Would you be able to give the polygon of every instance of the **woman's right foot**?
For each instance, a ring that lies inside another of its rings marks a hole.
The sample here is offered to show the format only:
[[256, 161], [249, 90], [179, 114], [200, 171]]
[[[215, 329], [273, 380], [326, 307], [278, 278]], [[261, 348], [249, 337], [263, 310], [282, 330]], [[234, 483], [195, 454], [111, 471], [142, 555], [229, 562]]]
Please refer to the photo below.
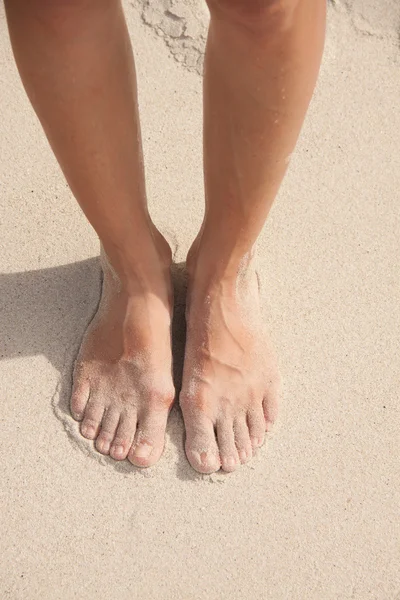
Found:
[[[103, 267], [104, 272], [102, 295], [98, 311], [86, 331], [75, 366], [71, 408], [72, 416], [81, 422], [81, 433], [86, 439], [94, 440], [98, 451], [117, 460], [128, 459], [137, 466], [146, 467], [155, 464], [163, 452], [167, 419], [175, 394], [172, 377], [171, 326], [173, 303], [170, 273], [171, 253], [167, 243], [158, 231], [138, 253], [139, 261], [131, 260], [123, 268], [123, 276], [105, 260]], [[124, 260], [113, 262], [123, 264]]]

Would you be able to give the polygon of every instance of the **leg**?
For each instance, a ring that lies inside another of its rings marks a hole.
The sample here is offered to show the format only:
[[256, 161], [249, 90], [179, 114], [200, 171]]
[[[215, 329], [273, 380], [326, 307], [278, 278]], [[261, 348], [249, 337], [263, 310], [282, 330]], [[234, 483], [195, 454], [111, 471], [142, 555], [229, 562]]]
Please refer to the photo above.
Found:
[[186, 451], [192, 466], [202, 472], [211, 472], [221, 467], [229, 472], [250, 457], [253, 449], [261, 444], [276, 415], [276, 400], [279, 376], [271, 354], [265, 347], [265, 336], [261, 334], [256, 276], [252, 264], [252, 248], [261, 230], [282, 180], [297, 139], [314, 88], [323, 47], [325, 8], [324, 0], [208, 0], [211, 17], [205, 64], [204, 93], [204, 131], [206, 208], [202, 228], [188, 255], [189, 289], [187, 313], [188, 333], [181, 403], [187, 432]]
[[137, 105], [134, 63], [120, 0], [6, 0], [7, 17], [15, 56], [27, 92], [74, 194], [100, 238], [102, 246], [103, 290], [99, 308], [85, 335], [75, 367], [71, 408], [73, 416], [81, 422], [81, 433], [89, 439], [95, 439], [98, 450], [119, 460], [128, 457], [135, 465], [144, 466], [155, 463], [163, 451], [165, 425], [174, 394], [171, 372], [170, 328], [172, 304], [169, 268], [172, 257], [167, 243], [151, 222], [147, 208]]

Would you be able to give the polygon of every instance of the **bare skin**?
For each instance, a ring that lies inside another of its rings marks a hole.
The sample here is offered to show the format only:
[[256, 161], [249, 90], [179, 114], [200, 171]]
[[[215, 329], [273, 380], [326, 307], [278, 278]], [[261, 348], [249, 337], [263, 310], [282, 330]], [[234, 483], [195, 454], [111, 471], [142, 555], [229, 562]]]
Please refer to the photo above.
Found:
[[74, 369], [74, 383], [71, 401], [72, 414], [81, 424], [82, 435], [88, 439], [96, 440], [95, 445], [98, 451], [117, 460], [128, 459], [137, 466], [150, 466], [156, 463], [163, 452], [166, 423], [175, 394], [172, 379], [171, 336], [170, 332], [173, 304], [170, 274], [170, 251], [164, 239], [159, 238], [160, 269], [153, 280], [130, 280], [129, 292], [120, 283], [119, 279], [104, 260], [103, 267], [103, 289], [99, 308], [84, 337]]
[[208, 474], [221, 468], [228, 472], [233, 471], [241, 463], [246, 463], [263, 443], [265, 432], [271, 429], [277, 414], [280, 379], [275, 356], [262, 329], [259, 300], [258, 279], [250, 260], [234, 280], [221, 280], [200, 290], [195, 278], [189, 290], [189, 299], [187, 307], [187, 340], [184, 381], [180, 397], [186, 428], [186, 452], [189, 461], [196, 470]]
[[71, 402], [71, 414], [81, 422], [81, 434], [94, 441], [97, 449], [118, 461], [127, 458], [137, 466], [152, 466], [162, 454], [168, 413], [175, 395], [172, 378], [172, 361], [170, 333], [172, 302], [170, 273], [171, 253], [167, 243], [152, 223], [147, 208], [138, 112], [135, 70], [130, 42], [120, 2], [112, 0], [7, 0], [6, 6], [11, 38], [18, 67], [28, 94], [72, 190], [87, 217], [97, 232], [102, 243], [104, 282], [99, 310], [84, 337], [76, 364]]
[[[81, 434], [94, 441], [98, 451], [142, 467], [153, 465], [162, 454], [167, 417], [174, 397], [170, 335], [172, 300], [170, 276], [171, 251], [152, 223], [147, 208], [134, 62], [120, 0], [6, 0], [7, 17], [15, 56], [24, 85], [74, 195], [101, 240], [104, 278], [102, 297], [98, 311], [86, 332], [76, 363], [70, 412], [81, 422]], [[180, 398], [186, 429], [186, 452], [192, 467], [208, 474], [220, 468], [232, 472], [240, 462], [247, 462], [276, 417], [279, 376], [274, 359], [261, 332], [257, 282], [251, 258], [253, 248], [287, 168], [315, 84], [323, 45], [325, 3], [320, 0], [208, 0], [211, 15], [204, 83], [204, 160], [206, 204], [203, 226], [188, 255], [189, 293], [187, 308], [187, 341], [182, 392]]]
[[200, 472], [210, 473], [222, 467], [226, 471], [232, 471], [251, 457], [255, 449], [263, 443], [265, 431], [270, 430], [277, 414], [279, 375], [276, 362], [261, 325], [256, 280], [251, 254], [253, 246], [261, 230], [282, 180], [298, 137], [316, 80], [323, 46], [325, 7], [321, 0], [209, 0], [211, 19], [206, 56], [204, 87], [204, 155], [206, 206], [203, 226], [188, 255], [189, 293], [187, 312], [188, 331], [182, 392], [180, 398], [186, 429], [186, 453], [191, 465]]

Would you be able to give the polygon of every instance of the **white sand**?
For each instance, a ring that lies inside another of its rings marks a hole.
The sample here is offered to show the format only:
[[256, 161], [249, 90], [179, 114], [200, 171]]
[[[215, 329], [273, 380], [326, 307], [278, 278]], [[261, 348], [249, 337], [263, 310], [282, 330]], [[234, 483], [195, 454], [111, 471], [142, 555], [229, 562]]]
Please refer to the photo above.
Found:
[[[76, 436], [77, 427], [67, 413], [69, 375], [76, 348], [99, 294], [98, 242], [74, 202], [26, 98], [11, 56], [4, 16], [0, 11], [0, 270], [1, 504], [1, 600], [98, 600], [219, 600], [223, 599], [314, 600], [392, 600], [400, 598], [399, 388], [400, 376], [400, 104], [400, 6], [397, 0], [343, 0], [330, 6], [326, 52], [318, 87], [290, 170], [260, 242], [263, 309], [280, 356], [285, 384], [285, 400], [279, 429], [254, 461], [231, 475], [198, 476], [187, 464], [183, 450], [183, 425], [177, 410], [170, 420], [165, 454], [158, 466], [142, 471], [101, 458]], [[167, 16], [168, 1], [134, 1], [125, 5], [137, 57], [149, 193], [154, 218], [176, 247], [176, 260], [181, 261], [200, 223], [203, 203], [201, 164], [201, 79], [197, 72], [207, 14], [196, 2], [174, 2]], [[182, 345], [182, 326], [177, 324], [178, 345]]]

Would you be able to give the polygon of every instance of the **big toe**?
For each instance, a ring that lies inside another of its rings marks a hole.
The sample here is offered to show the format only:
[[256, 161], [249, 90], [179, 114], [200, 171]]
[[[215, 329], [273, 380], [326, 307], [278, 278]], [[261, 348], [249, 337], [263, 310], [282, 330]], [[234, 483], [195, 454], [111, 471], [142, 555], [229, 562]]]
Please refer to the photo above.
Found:
[[262, 404], [256, 406], [251, 410], [247, 413], [247, 419], [250, 437], [253, 448], [255, 449], [263, 445], [265, 434], [266, 424]]
[[154, 465], [160, 458], [164, 450], [166, 425], [168, 417], [169, 410], [149, 410], [141, 418], [139, 415], [139, 421], [138, 426], [134, 440], [128, 455], [129, 461], [136, 466], [141, 467], [149, 467]]
[[264, 398], [263, 403], [263, 410], [265, 419], [265, 423], [266, 431], [271, 431], [275, 422], [277, 418], [280, 393], [280, 388], [277, 384], [269, 388], [267, 393]]
[[192, 415], [185, 417], [186, 440], [185, 447], [187, 458], [192, 467], [197, 471], [204, 474], [209, 474], [218, 471], [221, 466], [219, 453], [214, 431], [214, 426], [211, 420], [202, 415], [195, 419]]

